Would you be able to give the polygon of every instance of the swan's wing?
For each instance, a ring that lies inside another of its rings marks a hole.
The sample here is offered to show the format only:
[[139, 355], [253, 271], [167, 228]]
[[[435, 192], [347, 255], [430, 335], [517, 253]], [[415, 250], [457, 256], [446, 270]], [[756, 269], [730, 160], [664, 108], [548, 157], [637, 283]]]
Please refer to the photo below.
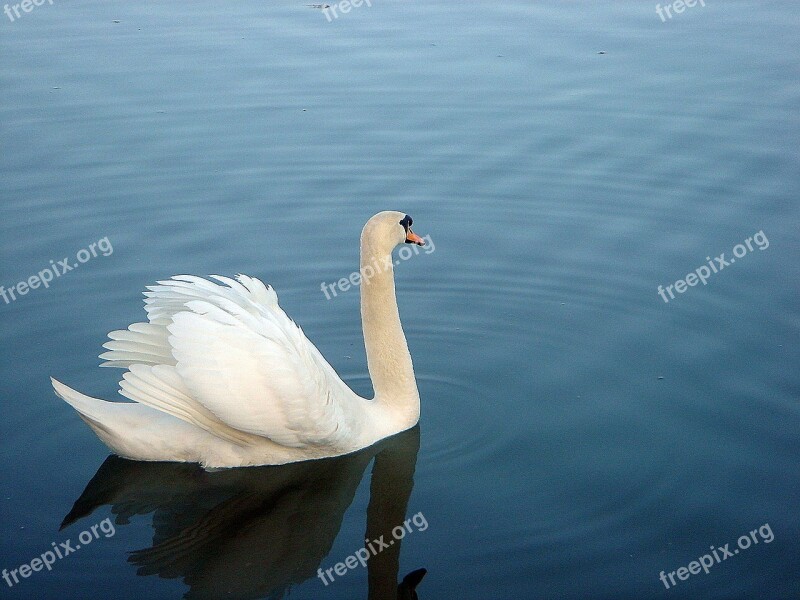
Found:
[[351, 392], [300, 329], [290, 320], [279, 306], [275, 292], [257, 279], [239, 275], [238, 281], [215, 276], [224, 286], [197, 277], [179, 276], [151, 289], [147, 311], [152, 323], [169, 317], [168, 342], [177, 372], [190, 397], [231, 429], [268, 438], [282, 446], [299, 447], [317, 444], [336, 447], [357, 435], [363, 420], [362, 400]]
[[216, 277], [220, 280], [231, 282], [237, 287], [222, 286], [199, 277], [180, 275], [166, 281], [159, 281], [157, 285], [148, 287], [144, 294], [148, 323], [132, 323], [126, 330], [116, 330], [107, 334], [111, 340], [102, 345], [109, 351], [99, 355], [105, 361], [100, 366], [109, 367], [129, 368], [133, 365], [176, 365], [168, 337], [167, 326], [171, 324], [175, 314], [185, 310], [188, 302], [194, 300], [206, 300], [210, 297], [221, 297], [237, 303], [242, 303], [242, 289], [249, 293], [248, 308], [255, 315], [259, 314], [264, 306], [279, 310], [276, 293], [256, 279], [247, 278], [252, 284], [253, 292], [226, 278]]

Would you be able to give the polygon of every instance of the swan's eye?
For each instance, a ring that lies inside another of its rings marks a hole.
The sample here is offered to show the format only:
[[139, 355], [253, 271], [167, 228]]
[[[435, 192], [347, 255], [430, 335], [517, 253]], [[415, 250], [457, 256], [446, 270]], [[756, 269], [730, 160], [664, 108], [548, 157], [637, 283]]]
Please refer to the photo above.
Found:
[[399, 222], [404, 228], [407, 232], [408, 232], [413, 223], [413, 220], [409, 215], [405, 215], [403, 219]]

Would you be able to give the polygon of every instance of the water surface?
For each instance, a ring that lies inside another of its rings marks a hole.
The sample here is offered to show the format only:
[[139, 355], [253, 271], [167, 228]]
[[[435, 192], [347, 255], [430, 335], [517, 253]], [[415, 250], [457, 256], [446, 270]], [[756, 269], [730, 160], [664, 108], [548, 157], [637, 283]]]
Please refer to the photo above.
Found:
[[[304, 3], [108, 3], [55, 1], [11, 21], [0, 15], [0, 209], [1, 283], [6, 289], [106, 237], [113, 250], [0, 307], [5, 360], [2, 364], [2, 568], [14, 569], [108, 518], [114, 530], [10, 588], [0, 580], [3, 598], [265, 598], [331, 598], [384, 597], [403, 576], [425, 567], [419, 598], [791, 598], [800, 594], [800, 476], [798, 245], [800, 54], [795, 40], [800, 10], [794, 2], [707, 1], [662, 22], [651, 3], [405, 2], [374, 0], [332, 21]], [[406, 211], [436, 248], [403, 261], [396, 269], [400, 308], [424, 403], [420, 429], [366, 453], [313, 465], [213, 473], [183, 465], [145, 465], [114, 459], [68, 406], [52, 395], [50, 374], [92, 396], [114, 399], [120, 372], [95, 368], [105, 334], [142, 318], [142, 288], [172, 274], [250, 273], [275, 286], [284, 307], [356, 392], [370, 394], [355, 291], [327, 300], [319, 287], [357, 269], [358, 235], [367, 217], [384, 208]], [[366, 568], [356, 567], [326, 586], [314, 573], [344, 560], [381, 532], [420, 512], [428, 522]], [[659, 578], [767, 524], [774, 535], [667, 589]], [[768, 242], [666, 303], [658, 292], [760, 232]]]

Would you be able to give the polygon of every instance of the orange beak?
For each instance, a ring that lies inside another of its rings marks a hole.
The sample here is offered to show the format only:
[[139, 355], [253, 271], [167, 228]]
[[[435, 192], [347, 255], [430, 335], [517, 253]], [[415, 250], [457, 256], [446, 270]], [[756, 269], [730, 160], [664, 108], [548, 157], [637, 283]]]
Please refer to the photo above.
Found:
[[412, 232], [409, 227], [406, 238], [405, 243], [411, 243], [416, 244], [420, 246], [424, 246], [425, 244], [423, 238]]

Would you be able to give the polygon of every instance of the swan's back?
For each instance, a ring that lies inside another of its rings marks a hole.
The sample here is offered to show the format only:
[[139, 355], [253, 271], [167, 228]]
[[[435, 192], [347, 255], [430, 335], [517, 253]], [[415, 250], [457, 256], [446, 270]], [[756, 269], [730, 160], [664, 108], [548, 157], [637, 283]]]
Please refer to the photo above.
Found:
[[[169, 435], [186, 437], [187, 429], [162, 418], [165, 414], [205, 433], [204, 446], [224, 448], [226, 457], [234, 450], [246, 458], [267, 451], [269, 462], [281, 462], [347, 453], [367, 437], [365, 401], [350, 391], [315, 347], [279, 306], [276, 293], [257, 279], [240, 275], [237, 281], [215, 275], [218, 283], [194, 276], [177, 276], [147, 288], [145, 306], [149, 322], [132, 324], [128, 329], [109, 333], [103, 366], [126, 368], [120, 388], [121, 395], [160, 414], [138, 412], [141, 420], [150, 417], [159, 424], [152, 436], [166, 435], [166, 424], [172, 424]], [[75, 407], [108, 445], [133, 459], [130, 442], [115, 442], [113, 438], [132, 434], [112, 416], [124, 412], [112, 404], [80, 395], [59, 383], [55, 391]], [[154, 446], [163, 446], [162, 440], [153, 440]], [[191, 442], [197, 443], [197, 430]]]

